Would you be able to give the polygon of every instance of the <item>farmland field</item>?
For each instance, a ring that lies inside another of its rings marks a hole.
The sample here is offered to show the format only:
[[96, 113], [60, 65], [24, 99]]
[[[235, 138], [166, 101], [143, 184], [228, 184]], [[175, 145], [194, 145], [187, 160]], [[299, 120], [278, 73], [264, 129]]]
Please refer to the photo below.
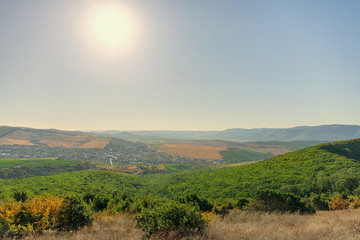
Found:
[[183, 157], [197, 159], [222, 160], [222, 157], [220, 153], [220, 152], [225, 150], [228, 148], [222, 147], [214, 147], [201, 145], [193, 144], [165, 144], [163, 145], [157, 146], [156, 149], [161, 152], [178, 155]]
[[0, 145], [22, 145], [31, 146], [37, 144], [44, 145], [50, 147], [77, 148], [104, 148], [109, 142], [111, 138], [104, 137], [100, 137], [95, 135], [78, 133], [55, 131], [57, 130], [49, 130], [37, 131], [33, 129], [15, 129], [11, 131], [9, 129], [5, 128], [0, 136]]

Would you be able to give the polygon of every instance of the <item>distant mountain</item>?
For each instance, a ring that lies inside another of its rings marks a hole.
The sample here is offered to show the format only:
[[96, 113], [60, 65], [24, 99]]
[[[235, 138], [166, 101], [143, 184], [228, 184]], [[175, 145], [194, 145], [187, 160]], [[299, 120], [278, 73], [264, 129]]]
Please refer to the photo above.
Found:
[[360, 126], [356, 125], [322, 125], [320, 126], [305, 126], [289, 128], [269, 128], [247, 129], [235, 128], [222, 131], [130, 131], [126, 132], [120, 131], [97, 131], [96, 133], [101, 134], [106, 136], [119, 137], [126, 139], [135, 139], [139, 140], [144, 139], [160, 139], [158, 138], [167, 139], [205, 139], [239, 141], [333, 141], [354, 139], [360, 137]]

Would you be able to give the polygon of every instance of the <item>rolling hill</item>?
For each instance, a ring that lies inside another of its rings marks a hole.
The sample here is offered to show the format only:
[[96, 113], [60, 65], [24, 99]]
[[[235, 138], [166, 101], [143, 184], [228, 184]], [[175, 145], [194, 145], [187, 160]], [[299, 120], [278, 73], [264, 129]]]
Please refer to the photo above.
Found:
[[120, 137], [127, 139], [147, 140], [172, 139], [205, 139], [239, 141], [326, 141], [333, 141], [354, 139], [360, 137], [360, 126], [356, 125], [336, 125], [306, 126], [287, 128], [269, 128], [247, 129], [235, 128], [222, 131], [132, 131], [128, 132], [118, 131], [97, 131], [95, 132], [105, 136]]
[[14, 127], [2, 126], [0, 129], [0, 158], [15, 159], [57, 158], [61, 158], [87, 162], [95, 164], [123, 165], [128, 164], [152, 164], [182, 162], [183, 158], [170, 156], [163, 153], [160, 153], [143, 143], [129, 141], [117, 138], [100, 136], [90, 133], [75, 131], [64, 131], [52, 129], [36, 129], [20, 127]]
[[107, 137], [101, 137], [93, 134], [82, 132], [67, 131], [63, 131], [52, 129], [45, 129], [47, 130], [18, 127], [12, 127], [2, 126], [0, 129], [0, 145], [24, 145], [28, 146], [39, 145], [51, 147], [78, 148], [103, 148], [108, 145], [111, 138]]
[[83, 194], [88, 192], [107, 193], [114, 191], [124, 191], [139, 195], [150, 193], [158, 196], [172, 198], [180, 195], [196, 193], [211, 199], [237, 199], [241, 197], [252, 197], [258, 190], [269, 189], [276, 189], [286, 192], [290, 192], [300, 196], [308, 196], [312, 193], [325, 193], [331, 195], [337, 193], [345, 195], [360, 194], [360, 139], [350, 140], [318, 145], [278, 156], [256, 163], [237, 167], [206, 170], [194, 170], [168, 174], [157, 174], [140, 176], [102, 171], [90, 171], [61, 174], [57, 175], [16, 180], [1, 181], [0, 191], [3, 197], [9, 196], [14, 191], [23, 190], [38, 194], [49, 192], [54, 193], [66, 193]]

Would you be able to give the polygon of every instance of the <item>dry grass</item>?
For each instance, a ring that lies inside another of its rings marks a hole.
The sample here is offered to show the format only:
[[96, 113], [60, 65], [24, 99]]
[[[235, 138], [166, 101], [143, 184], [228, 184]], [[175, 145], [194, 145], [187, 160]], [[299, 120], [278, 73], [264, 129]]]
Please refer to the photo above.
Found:
[[11, 133], [0, 139], [0, 145], [16, 145], [14, 144], [23, 145], [34, 145], [33, 142], [35, 141], [50, 147], [78, 148], [103, 148], [109, 143], [109, 139], [105, 138], [99, 138], [95, 136], [81, 135], [74, 135], [76, 136], [66, 134], [51, 132], [53, 133], [40, 133], [30, 132], [19, 130]]
[[169, 153], [171, 154], [175, 154], [183, 157], [197, 159], [221, 160], [222, 158], [220, 151], [226, 150], [228, 148], [222, 147], [213, 147], [196, 144], [165, 144], [155, 147], [161, 152]]
[[[284, 214], [253, 212], [234, 211], [223, 218], [219, 216], [214, 216], [202, 236], [192, 236], [182, 239], [195, 240], [295, 240], [351, 240], [360, 239], [360, 210], [354, 209], [349, 210], [327, 212], [321, 211], [313, 215]], [[70, 233], [61, 235], [57, 235], [53, 232], [46, 233], [42, 236], [29, 237], [26, 239], [33, 240], [37, 239], [42, 240], [93, 240], [98, 239], [109, 240], [122, 239], [137, 240], [144, 239], [145, 235], [142, 231], [134, 227], [135, 223], [132, 216], [121, 215], [115, 216], [102, 216], [96, 219], [92, 227], [83, 229], [75, 233]], [[151, 239], [168, 239], [174, 240], [180, 238], [174, 233], [170, 233], [167, 238], [154, 237]]]
[[24, 145], [28, 146], [35, 145], [29, 141], [31, 140], [24, 139], [20, 139], [4, 138], [0, 138], [0, 145]]
[[282, 214], [255, 213], [249, 213], [238, 211], [234, 211], [223, 219], [216, 217], [211, 223], [206, 233], [208, 239], [219, 239], [230, 240], [241, 239], [286, 240], [291, 239], [304, 240], [351, 239], [360, 239], [360, 210], [345, 210], [343, 211], [319, 212], [313, 215]]
[[35, 236], [26, 238], [29, 240], [93, 240], [138, 240], [142, 239], [145, 234], [139, 229], [135, 228], [135, 223], [132, 216], [122, 215], [116, 216], [98, 216], [91, 227], [82, 229], [74, 233], [61, 234], [57, 234], [54, 232], [48, 232], [41, 236]]

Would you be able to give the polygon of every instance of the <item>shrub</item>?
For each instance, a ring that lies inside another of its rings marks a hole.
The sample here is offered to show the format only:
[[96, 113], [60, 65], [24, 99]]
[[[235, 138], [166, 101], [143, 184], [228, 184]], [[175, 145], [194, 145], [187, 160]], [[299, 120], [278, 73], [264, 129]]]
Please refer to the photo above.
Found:
[[313, 213], [313, 210], [305, 206], [305, 204], [300, 201], [300, 198], [290, 193], [282, 193], [278, 191], [272, 190], [266, 190], [258, 191], [251, 206], [251, 208], [255, 210], [266, 211], [289, 212], [309, 213]]
[[173, 231], [176, 232], [179, 238], [188, 235], [202, 232], [205, 226], [205, 223], [199, 210], [197, 207], [181, 203], [174, 201], [163, 206], [151, 209], [144, 209], [141, 213], [136, 216], [137, 226], [148, 233], [148, 237], [154, 234], [166, 235]]
[[83, 198], [84, 202], [91, 206], [92, 208], [95, 212], [101, 211], [106, 210], [110, 201], [110, 197], [101, 195], [88, 193], [83, 196]]
[[63, 230], [67, 231], [76, 230], [82, 227], [90, 225], [94, 219], [93, 212], [88, 205], [87, 205], [77, 197], [66, 197], [63, 202], [59, 210], [59, 213], [57, 221], [57, 226], [56, 226], [59, 230]]
[[341, 195], [337, 195], [333, 197], [332, 197], [328, 204], [330, 210], [343, 210], [348, 208], [348, 204], [346, 200], [345, 201]]
[[41, 232], [48, 229], [54, 228], [57, 218], [57, 214], [62, 203], [62, 198], [48, 197], [38, 197], [33, 199], [29, 199], [24, 202], [18, 202], [14, 200], [11, 200], [0, 206], [0, 216], [3, 220], [2, 227], [2, 231], [6, 230], [9, 236], [19, 236], [26, 235], [30, 233], [34, 233]]
[[9, 229], [9, 225], [6, 221], [5, 218], [3, 218], [0, 214], [0, 240]]
[[239, 198], [239, 199], [236, 204], [236, 207], [240, 208], [238, 209], [243, 209], [245, 207], [250, 203], [249, 199], [243, 197]]
[[316, 210], [329, 210], [329, 203], [328, 205], [329, 200], [327, 196], [323, 193], [321, 194], [311, 193], [310, 198], [309, 198], [311, 206]]
[[231, 209], [234, 209], [234, 205], [230, 202], [224, 201], [219, 201], [217, 202], [216, 202], [213, 209], [214, 213], [222, 216], [223, 217], [227, 214], [228, 214]]
[[347, 201], [349, 205], [349, 208], [355, 209], [360, 207], [360, 200], [359, 196], [351, 196], [353, 195], [349, 196], [348, 197]]
[[31, 229], [35, 232], [40, 232], [44, 230], [50, 229], [55, 227], [58, 212], [62, 203], [62, 199], [50, 197], [38, 197], [33, 199], [25, 201], [22, 205], [19, 212], [15, 215], [14, 222], [15, 226], [27, 226], [27, 227], [31, 226]]
[[211, 202], [204, 198], [201, 198], [195, 194], [190, 194], [192, 195], [187, 195], [184, 197], [179, 197], [174, 200], [184, 204], [187, 203], [195, 206], [199, 206], [200, 211], [211, 211], [213, 207], [213, 205]]
[[25, 202], [28, 198], [28, 196], [26, 192], [20, 191], [22, 192], [15, 192], [13, 195], [13, 197], [16, 201], [21, 202]]

